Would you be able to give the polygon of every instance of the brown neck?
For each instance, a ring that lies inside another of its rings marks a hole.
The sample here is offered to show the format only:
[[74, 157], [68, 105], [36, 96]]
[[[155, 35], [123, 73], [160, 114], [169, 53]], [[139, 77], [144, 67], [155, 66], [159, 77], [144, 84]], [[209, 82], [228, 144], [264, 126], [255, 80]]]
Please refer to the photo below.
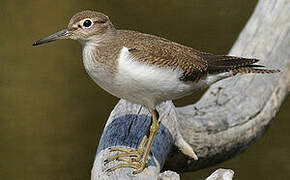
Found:
[[95, 63], [101, 63], [106, 68], [112, 72], [110, 73], [116, 73], [117, 71], [117, 60], [119, 56], [122, 46], [119, 35], [117, 30], [113, 29], [111, 29], [105, 33], [100, 39], [101, 40], [95, 40], [95, 42], [86, 42], [88, 43], [92, 43], [91, 45], [95, 47], [94, 53], [95, 59]]

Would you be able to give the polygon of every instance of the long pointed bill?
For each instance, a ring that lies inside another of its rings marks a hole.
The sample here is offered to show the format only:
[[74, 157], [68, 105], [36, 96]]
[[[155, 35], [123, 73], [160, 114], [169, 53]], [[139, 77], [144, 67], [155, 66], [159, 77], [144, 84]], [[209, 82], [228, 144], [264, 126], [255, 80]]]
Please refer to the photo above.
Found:
[[66, 39], [69, 35], [70, 37], [70, 33], [67, 29], [63, 29], [65, 30], [62, 30], [51, 35], [35, 42], [34, 41], [33, 46], [37, 46], [42, 44], [47, 43], [58, 40], [62, 39]]

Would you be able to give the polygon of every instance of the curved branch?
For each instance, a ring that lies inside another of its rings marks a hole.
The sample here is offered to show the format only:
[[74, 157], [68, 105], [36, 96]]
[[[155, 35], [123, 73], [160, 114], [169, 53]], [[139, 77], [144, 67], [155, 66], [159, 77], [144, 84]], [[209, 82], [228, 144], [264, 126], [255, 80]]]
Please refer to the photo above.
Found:
[[[281, 69], [282, 73], [270, 75], [244, 75], [224, 80], [213, 85], [196, 104], [178, 108], [180, 130], [186, 142], [188, 142], [196, 152], [200, 160], [198, 161], [190, 161], [184, 156], [168, 159], [166, 167], [175, 170], [180, 170], [189, 171], [212, 165], [230, 158], [236, 154], [244, 150], [258, 138], [263, 134], [270, 122], [275, 116], [290, 90], [290, 54], [289, 50], [290, 44], [290, 3], [286, 0], [274, 1], [268, 0], [264, 0], [259, 2], [253, 15], [240, 35], [230, 53], [236, 55], [247, 57], [255, 57], [261, 59], [261, 63], [266, 66]], [[178, 159], [179, 165], [175, 163]]]
[[[92, 179], [157, 179], [162, 168], [178, 171], [190, 171], [212, 165], [225, 160], [242, 151], [255, 141], [265, 130], [274, 117], [290, 89], [290, 56], [289, 52], [290, 42], [290, 4], [288, 0], [273, 1], [269, 0], [260, 0], [253, 15], [239, 37], [230, 53], [238, 56], [262, 58], [261, 63], [266, 66], [281, 69], [283, 73], [268, 75], [245, 75], [228, 79], [221, 81], [210, 87], [203, 97], [196, 104], [176, 109], [171, 102], [166, 102], [158, 106], [161, 122], [160, 129], [154, 141], [147, 167], [141, 174], [132, 175], [132, 169], [128, 168], [118, 169], [110, 173], [105, 170], [121, 162], [115, 161], [105, 165], [104, 160], [116, 153], [110, 152], [109, 147], [114, 146], [124, 146], [136, 148], [149, 127], [150, 119], [148, 111], [140, 106], [121, 100], [112, 112], [107, 123], [100, 141], [92, 172]], [[197, 153], [199, 160], [195, 161], [187, 156], [192, 156], [192, 149]], [[173, 145], [177, 146], [181, 151], [176, 150]]]

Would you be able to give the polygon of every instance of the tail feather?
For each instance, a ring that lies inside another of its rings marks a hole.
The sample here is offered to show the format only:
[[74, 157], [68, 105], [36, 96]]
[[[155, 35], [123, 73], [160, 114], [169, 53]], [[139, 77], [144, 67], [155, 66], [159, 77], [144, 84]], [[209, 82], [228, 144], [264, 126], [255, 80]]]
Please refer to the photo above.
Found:
[[234, 76], [235, 75], [239, 73], [245, 74], [248, 73], [264, 73], [262, 74], [269, 73], [276, 73], [281, 71], [274, 69], [273, 70], [269, 69], [265, 69], [264, 66], [256, 64], [259, 60], [257, 59], [242, 58], [238, 57], [228, 56], [209, 56], [208, 58], [207, 56], [208, 68], [208, 72], [209, 74], [213, 74], [225, 72], [232, 72]]
[[220, 59], [219, 58], [211, 60], [208, 61], [209, 65], [215, 67], [213, 66], [222, 67], [230, 67], [228, 66], [234, 67], [243, 66], [256, 63], [260, 60], [256, 59], [252, 59], [242, 58], [227, 56], [221, 56], [224, 58]]
[[264, 74], [277, 73], [281, 71], [277, 69], [259, 69], [251, 67], [239, 67], [241, 68], [233, 69], [232, 71], [233, 75], [240, 74], [246, 74], [251, 73]]

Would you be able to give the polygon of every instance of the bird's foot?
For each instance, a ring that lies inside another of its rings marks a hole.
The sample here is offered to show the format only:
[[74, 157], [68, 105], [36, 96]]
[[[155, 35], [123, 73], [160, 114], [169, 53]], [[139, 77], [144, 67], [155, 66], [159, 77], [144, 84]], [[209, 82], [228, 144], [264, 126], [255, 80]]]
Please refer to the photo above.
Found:
[[149, 131], [149, 138], [145, 135], [136, 150], [128, 148], [120, 147], [112, 147], [111, 150], [116, 151], [121, 151], [122, 153], [117, 154], [111, 157], [104, 162], [110, 162], [114, 160], [122, 161], [126, 163], [117, 165], [107, 170], [108, 172], [121, 168], [131, 168], [135, 169], [132, 174], [136, 174], [142, 172], [145, 168], [152, 144], [155, 137], [159, 128], [159, 125], [157, 115], [158, 114], [156, 110], [155, 110], [151, 112], [152, 114], [152, 122]]
[[137, 174], [143, 171], [144, 170], [146, 165], [146, 161], [144, 160], [143, 159], [137, 162], [133, 162], [135, 161], [131, 159], [128, 159], [120, 157], [120, 158], [116, 159], [120, 161], [124, 161], [127, 163], [119, 164], [108, 169], [107, 168], [107, 172], [110, 172], [120, 168], [131, 168], [136, 169], [133, 172], [133, 174]]
[[146, 165], [146, 159], [148, 158], [142, 158], [146, 148], [145, 149], [145, 145], [148, 140], [147, 136], [144, 136], [144, 137], [137, 149], [133, 149], [124, 147], [111, 147], [110, 150], [113, 151], [119, 151], [122, 153], [119, 153], [105, 160], [105, 163], [108, 163], [114, 161], [114, 160], [121, 161], [125, 162], [126, 163], [115, 165], [117, 166], [112, 167], [106, 171], [110, 172], [120, 168], [131, 168], [135, 169], [132, 174], [136, 174], [142, 172]]

